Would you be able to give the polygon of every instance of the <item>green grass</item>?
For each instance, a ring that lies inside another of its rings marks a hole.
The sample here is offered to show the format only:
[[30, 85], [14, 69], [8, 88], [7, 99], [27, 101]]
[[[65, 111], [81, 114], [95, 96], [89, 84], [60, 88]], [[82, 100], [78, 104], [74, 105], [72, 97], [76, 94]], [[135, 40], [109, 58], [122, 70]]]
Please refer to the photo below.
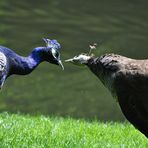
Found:
[[5, 148], [10, 147], [19, 148], [17, 147], [30, 148], [47, 148], [45, 147], [52, 148], [82, 148], [103, 148], [101, 147], [108, 148], [114, 148], [119, 147], [124, 148], [129, 147], [133, 148], [138, 147], [144, 148], [148, 147], [148, 142], [146, 138], [131, 125], [127, 123], [122, 123], [110, 122], [106, 123], [94, 121], [90, 122], [82, 120], [76, 120], [69, 118], [63, 119], [65, 118], [53, 117], [37, 116], [35, 117], [27, 115], [11, 114], [6, 113], [2, 113], [0, 116], [0, 147]]

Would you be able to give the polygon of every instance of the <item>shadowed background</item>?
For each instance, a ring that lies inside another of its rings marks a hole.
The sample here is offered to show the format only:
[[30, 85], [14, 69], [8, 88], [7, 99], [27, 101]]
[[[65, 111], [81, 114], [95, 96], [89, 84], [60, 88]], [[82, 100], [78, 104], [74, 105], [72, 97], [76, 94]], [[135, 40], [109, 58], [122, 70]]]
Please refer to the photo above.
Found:
[[[51, 0], [28, 0], [22, 1], [0, 0], [0, 44], [9, 47], [19, 54], [26, 56], [37, 46], [45, 46], [45, 43], [40, 38], [47, 37], [56, 39], [62, 44], [61, 55], [63, 60], [83, 52], [88, 52], [88, 47], [89, 43], [98, 43], [98, 47], [94, 52], [96, 56], [106, 53], [112, 52], [134, 58], [148, 58], [148, 18], [148, 2], [145, 0], [114, 0], [110, 1], [106, 0], [101, 1], [101, 0]], [[115, 120], [122, 121], [124, 118], [117, 103], [111, 96], [109, 92], [95, 76], [86, 68], [76, 67], [69, 64], [65, 64], [65, 71], [63, 71], [57, 66], [46, 63], [42, 63], [34, 72], [27, 76], [12, 76], [7, 80], [3, 89], [0, 94], [0, 111], [19, 112], [23, 113], [68, 116], [78, 118], [105, 120]]]

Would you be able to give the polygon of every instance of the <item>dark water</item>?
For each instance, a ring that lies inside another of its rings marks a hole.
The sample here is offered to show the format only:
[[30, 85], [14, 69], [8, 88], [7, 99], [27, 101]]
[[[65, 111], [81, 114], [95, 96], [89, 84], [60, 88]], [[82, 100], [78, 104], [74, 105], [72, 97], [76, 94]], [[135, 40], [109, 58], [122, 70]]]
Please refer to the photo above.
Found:
[[[89, 43], [98, 42], [98, 47], [95, 53], [98, 56], [104, 53], [112, 52], [135, 58], [148, 58], [148, 18], [148, 2], [145, 0], [114, 0], [110, 1], [106, 0], [74, 0], [37, 0], [39, 1], [31, 0], [20, 1], [2, 0], [0, 2], [0, 44], [12, 48], [18, 53], [25, 56], [31, 52], [34, 47], [45, 45], [41, 39], [43, 37], [56, 38], [63, 47], [61, 51], [62, 59], [66, 59], [82, 52], [87, 52]], [[124, 118], [119, 107], [108, 91], [92, 73], [86, 68], [81, 68], [66, 64], [64, 73], [59, 67], [46, 63], [42, 63], [33, 73], [27, 76], [13, 76], [7, 80], [3, 89], [0, 95], [0, 111], [18, 112], [34, 114], [39, 113], [49, 115], [69, 116], [79, 118], [91, 119], [96, 118], [100, 120], [123, 120]]]

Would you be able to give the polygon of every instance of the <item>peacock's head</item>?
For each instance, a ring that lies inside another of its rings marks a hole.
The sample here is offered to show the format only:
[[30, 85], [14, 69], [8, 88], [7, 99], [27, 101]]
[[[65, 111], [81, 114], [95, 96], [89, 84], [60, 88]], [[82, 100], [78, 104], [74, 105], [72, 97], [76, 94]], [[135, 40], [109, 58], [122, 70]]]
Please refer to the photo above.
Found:
[[60, 58], [60, 54], [59, 50], [61, 47], [61, 45], [56, 41], [58, 40], [52, 40], [43, 38], [44, 42], [45, 40], [46, 46], [44, 52], [44, 59], [50, 63], [58, 65], [60, 65], [64, 71], [64, 67]]

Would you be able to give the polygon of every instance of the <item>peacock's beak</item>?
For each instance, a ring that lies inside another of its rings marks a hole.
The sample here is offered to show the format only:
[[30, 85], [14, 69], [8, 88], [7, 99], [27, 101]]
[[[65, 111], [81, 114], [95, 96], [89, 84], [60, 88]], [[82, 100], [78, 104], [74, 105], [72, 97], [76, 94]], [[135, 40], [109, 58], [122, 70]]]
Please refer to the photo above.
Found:
[[58, 60], [58, 63], [61, 67], [63, 71], [64, 69], [64, 68], [63, 64], [61, 60]]

